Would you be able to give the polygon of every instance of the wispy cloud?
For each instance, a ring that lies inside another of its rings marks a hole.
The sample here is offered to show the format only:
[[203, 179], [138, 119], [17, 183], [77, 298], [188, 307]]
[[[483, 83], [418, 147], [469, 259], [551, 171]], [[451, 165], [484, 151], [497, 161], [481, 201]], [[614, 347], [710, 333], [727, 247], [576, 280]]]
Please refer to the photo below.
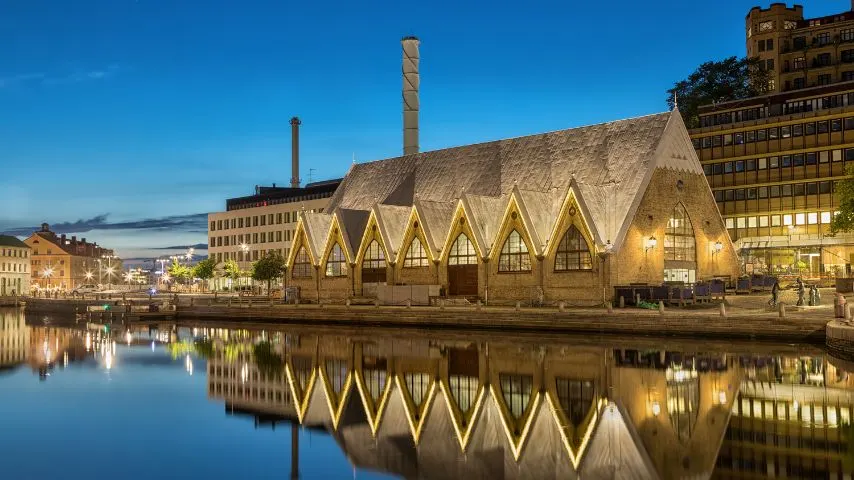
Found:
[[[98, 215], [89, 219], [81, 219], [71, 222], [63, 222], [50, 225], [50, 229], [56, 233], [83, 233], [95, 230], [132, 230], [196, 232], [207, 231], [207, 213], [180, 215], [121, 222], [108, 222], [108, 214]], [[23, 236], [29, 235], [40, 228], [35, 226], [20, 226], [6, 229], [3, 233], [10, 235]]]
[[21, 87], [40, 85], [57, 85], [102, 80], [113, 77], [123, 69], [117, 64], [112, 64], [104, 68], [88, 70], [77, 70], [60, 74], [50, 74], [43, 72], [20, 74], [4, 77], [0, 77], [0, 89], [4, 88]]

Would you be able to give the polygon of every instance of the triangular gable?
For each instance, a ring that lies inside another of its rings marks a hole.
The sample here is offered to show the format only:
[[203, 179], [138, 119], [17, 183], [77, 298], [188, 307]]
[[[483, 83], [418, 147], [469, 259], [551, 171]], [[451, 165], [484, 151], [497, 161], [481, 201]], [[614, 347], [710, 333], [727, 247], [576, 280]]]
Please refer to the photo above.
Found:
[[[479, 385], [471, 415], [468, 418], [460, 409], [452, 395], [446, 379], [442, 379], [439, 383], [440, 388], [444, 398], [446, 407], [449, 415], [461, 449], [465, 450], [471, 438], [471, 434], [483, 408], [484, 401], [488, 394], [487, 389], [483, 384]], [[437, 408], [431, 410], [435, 412]]]
[[[465, 233], [474, 246], [480, 258], [486, 257], [486, 251], [484, 245], [484, 240], [476, 225], [473, 226], [473, 217], [465, 202], [461, 198], [458, 202], [452, 214], [450, 222], [439, 258], [445, 258], [449, 253], [452, 245], [460, 233]], [[465, 222], [461, 222], [464, 218]]]
[[678, 111], [674, 108], [662, 135], [655, 156], [655, 167], [660, 168], [665, 168], [692, 174], [704, 175], [702, 166], [690, 139], [689, 134]]
[[385, 369], [385, 383], [378, 399], [372, 397], [368, 387], [365, 382], [362, 370], [355, 370], [356, 385], [373, 435], [375, 435], [379, 427], [389, 397], [389, 393], [394, 382], [393, 376], [388, 369]]
[[639, 437], [631, 422], [627, 422], [628, 415], [620, 405], [614, 402], [610, 402], [603, 408], [597, 427], [592, 436], [580, 465], [579, 474], [581, 478], [646, 479], [656, 479], [660, 477], [646, 451], [643, 447]]
[[290, 360], [286, 364], [286, 374], [292, 397], [294, 401], [300, 422], [302, 423], [309, 405], [309, 400], [314, 390], [317, 376], [317, 369], [313, 368], [306, 385], [299, 385], [298, 378]]
[[412, 212], [412, 207], [379, 204], [374, 206], [373, 212], [387, 251], [389, 260], [395, 260], [398, 256], [398, 252], [403, 248], [402, 244], [410, 216]]
[[440, 387], [437, 381], [432, 382], [428, 393], [426, 397], [420, 405], [416, 405], [403, 379], [403, 373], [399, 373], [395, 377], [396, 390], [404, 408], [414, 443], [418, 445], [422, 430], [436, 394]]
[[519, 434], [516, 434], [517, 428], [517, 419], [513, 418], [505, 402], [500, 388], [490, 385], [491, 399], [500, 414], [502, 426], [513, 453], [514, 459], [518, 461], [529, 436], [533, 422], [538, 416], [542, 401], [542, 393], [538, 391], [532, 391], [528, 407], [527, 405], [524, 420], [518, 430]]
[[351, 247], [345, 236], [347, 232], [341, 228], [341, 223], [340, 216], [336, 213], [331, 216], [331, 221], [327, 231], [325, 240], [322, 248], [319, 262], [323, 269], [330, 253], [335, 243], [338, 243], [341, 247], [347, 262], [348, 272], [350, 266], [355, 260], [355, 252]]
[[352, 368], [348, 368], [347, 374], [341, 392], [337, 393], [334, 390], [331, 381], [328, 376], [326, 370], [325, 365], [322, 365], [316, 369], [320, 372], [320, 377], [323, 385], [327, 404], [333, 427], [337, 428], [339, 422], [344, 408], [348, 401], [352, 390], [353, 380], [353, 373]]
[[[578, 183], [573, 180], [567, 190], [563, 195], [559, 212], [555, 223], [551, 228], [551, 232], [547, 244], [552, 250], [558, 246], [554, 245], [559, 242], [563, 231], [558, 231], [558, 227], [563, 223], [560, 221], [570, 215], [570, 210], [576, 206], [581, 216], [581, 221], [587, 229], [592, 237], [595, 245], [589, 245], [595, 252], [596, 248], [605, 249], [610, 240], [613, 247], [613, 242], [609, 237], [604, 238], [593, 219], [596, 218], [589, 207], [591, 204], [601, 205], [595, 201], [591, 202], [589, 199], [591, 192], [599, 192], [598, 189], [589, 189]], [[589, 193], [582, 193], [583, 190]]]
[[450, 227], [456, 204], [449, 202], [437, 202], [416, 200], [414, 206], [421, 221], [421, 226], [428, 243], [427, 247], [431, 249], [433, 258], [438, 258], [444, 248], [446, 239], [449, 234]]
[[472, 230], [476, 238], [476, 242], [482, 246], [482, 252], [484, 256], [489, 256], [501, 225], [507, 206], [508, 200], [508, 196], [492, 197], [465, 194], [461, 200], [469, 216], [471, 222]]
[[343, 247], [348, 250], [348, 259], [355, 259], [366, 227], [370, 212], [361, 210], [337, 209], [333, 214], [336, 220], [335, 224], [339, 229], [344, 242]]
[[577, 469], [590, 443], [590, 439], [597, 426], [601, 414], [606, 404], [605, 398], [600, 398], [594, 402], [592, 407], [594, 410], [593, 416], [587, 424], [585, 432], [581, 437], [581, 441], [579, 445], [575, 446], [568, 436], [568, 432], [569, 428], [566, 416], [559, 406], [559, 401], [553, 395], [551, 391], [546, 391], [546, 402], [553, 416], [555, 422], [560, 432], [563, 445], [570, 458], [573, 468]]
[[322, 263], [322, 257], [325, 251], [326, 244], [333, 218], [333, 216], [325, 213], [307, 212], [303, 212], [301, 218], [306, 236], [308, 245], [311, 250], [310, 254], [316, 265]]
[[524, 190], [515, 187], [513, 193], [517, 201], [518, 208], [532, 240], [534, 252], [538, 255], [543, 255], [546, 250], [556, 223], [558, 223], [563, 198], [557, 190], [547, 193]]

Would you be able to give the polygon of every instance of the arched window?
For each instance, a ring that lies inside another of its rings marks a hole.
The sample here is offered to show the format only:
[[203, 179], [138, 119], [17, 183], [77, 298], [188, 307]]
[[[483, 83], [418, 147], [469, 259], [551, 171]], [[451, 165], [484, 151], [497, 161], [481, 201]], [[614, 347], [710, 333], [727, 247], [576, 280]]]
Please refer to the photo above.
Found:
[[423, 245], [418, 236], [415, 236], [410, 244], [405, 257], [403, 266], [407, 268], [418, 267], [424, 267], [428, 266], [428, 260], [427, 253]]
[[694, 232], [692, 224], [683, 205], [679, 203], [674, 209], [668, 221], [664, 242], [664, 251], [665, 269], [664, 273], [665, 281], [681, 281], [687, 283], [693, 283], [696, 279], [696, 246]]
[[386, 268], [386, 262], [384, 252], [383, 250], [376, 240], [373, 240], [368, 246], [365, 252], [365, 255], [362, 264], [362, 269], [377, 269]]
[[507, 238], [502, 248], [499, 259], [498, 272], [527, 272], [531, 271], [531, 260], [527, 245], [516, 230], [513, 230]]
[[312, 275], [312, 266], [305, 247], [302, 246], [295, 257], [292, 269], [292, 278], [310, 278]]
[[460, 233], [452, 245], [449, 254], [448, 261], [448, 265], [477, 265], [477, 257], [475, 249], [469, 238], [464, 233]]
[[336, 243], [328, 255], [326, 263], [326, 277], [339, 277], [347, 275], [348, 271], [346, 260], [343, 251], [338, 243]]
[[680, 440], [685, 443], [690, 439], [694, 431], [699, 409], [699, 379], [696, 370], [692, 369], [688, 370], [677, 367], [666, 369], [666, 392], [667, 408], [671, 423]]
[[592, 270], [592, 257], [588, 243], [581, 233], [575, 225], [571, 225], [563, 235], [558, 246], [555, 259], [555, 271]]

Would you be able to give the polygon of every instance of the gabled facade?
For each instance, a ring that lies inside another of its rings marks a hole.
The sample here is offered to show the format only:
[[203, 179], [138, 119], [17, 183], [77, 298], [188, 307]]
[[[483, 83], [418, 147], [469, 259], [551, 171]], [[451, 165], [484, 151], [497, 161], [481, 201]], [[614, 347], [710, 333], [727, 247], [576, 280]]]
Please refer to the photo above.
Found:
[[[526, 137], [429, 152], [353, 166], [330, 202], [328, 212], [303, 214], [297, 226], [295, 252], [304, 238], [316, 267], [313, 296], [304, 288], [303, 298], [337, 302], [349, 297], [372, 297], [385, 285], [436, 285], [444, 296], [478, 298], [491, 303], [509, 302], [599, 304], [611, 299], [614, 285], [633, 283], [660, 284], [666, 280], [692, 283], [706, 278], [738, 275], [737, 258], [679, 113], [660, 114]], [[311, 279], [290, 274], [289, 281], [302, 285]], [[330, 258], [347, 269], [327, 266]], [[294, 269], [294, 254], [289, 264]]]

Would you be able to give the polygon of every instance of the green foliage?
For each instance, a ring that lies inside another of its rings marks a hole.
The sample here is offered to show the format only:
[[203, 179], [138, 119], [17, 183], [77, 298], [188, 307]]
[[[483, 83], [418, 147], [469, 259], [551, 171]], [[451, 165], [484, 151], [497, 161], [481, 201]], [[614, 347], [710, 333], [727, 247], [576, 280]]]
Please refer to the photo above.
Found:
[[284, 358], [275, 351], [272, 344], [268, 341], [257, 343], [253, 348], [253, 355], [256, 364], [262, 374], [268, 377], [276, 377], [282, 374], [284, 370], [285, 362]]
[[266, 281], [269, 293], [272, 280], [280, 278], [284, 276], [286, 271], [286, 262], [283, 256], [277, 251], [269, 253], [253, 264], [251, 276], [253, 280], [260, 281]]
[[199, 358], [207, 359], [212, 356], [214, 349], [214, 343], [210, 340], [202, 339], [191, 342], [187, 341], [175, 342], [168, 344], [167, 348], [173, 360], [188, 354], [196, 354]]
[[177, 261], [173, 261], [173, 263], [168, 267], [167, 271], [169, 275], [173, 278], [177, 280], [187, 280], [192, 278], [192, 270], [187, 266], [179, 264]]
[[709, 61], [702, 64], [685, 79], [675, 83], [673, 87], [667, 90], [667, 103], [671, 110], [674, 106], [674, 93], [683, 119], [688, 128], [699, 127], [698, 111], [700, 106], [721, 102], [744, 99], [767, 93], [770, 79], [769, 71], [760, 68], [759, 58], [738, 58], [734, 56], [720, 61]]
[[212, 258], [208, 258], [199, 262], [198, 264], [193, 267], [192, 272], [192, 276], [203, 280], [207, 280], [213, 278], [215, 274], [216, 270], [216, 260]]
[[830, 225], [830, 235], [841, 233], [854, 231], [854, 167], [850, 166], [846, 168], [846, 177], [841, 180], [837, 181], [835, 186], [838, 202], [838, 212], [832, 219]]
[[224, 262], [223, 267], [223, 271], [224, 277], [229, 279], [236, 280], [241, 277], [241, 271], [237, 262], [233, 259], [229, 259]]

